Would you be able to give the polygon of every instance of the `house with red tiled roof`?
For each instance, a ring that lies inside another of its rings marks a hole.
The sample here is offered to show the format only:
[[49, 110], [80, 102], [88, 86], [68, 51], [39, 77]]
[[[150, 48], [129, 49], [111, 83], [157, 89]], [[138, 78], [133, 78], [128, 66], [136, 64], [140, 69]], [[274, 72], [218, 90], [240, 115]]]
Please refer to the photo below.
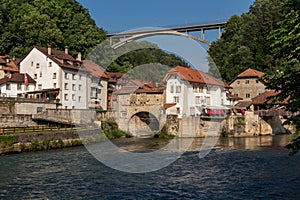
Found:
[[10, 74], [0, 79], [0, 96], [3, 97], [17, 97], [22, 94], [29, 91], [33, 91], [35, 88], [36, 81], [26, 73], [13, 73], [15, 74]]
[[167, 109], [167, 114], [175, 114], [179, 117], [200, 116], [203, 112], [203, 110], [220, 110], [224, 108], [224, 104], [226, 99], [226, 90], [230, 88], [230, 86], [221, 81], [216, 79], [201, 71], [195, 69], [179, 66], [178, 66], [168, 71], [164, 78], [164, 82], [166, 83], [166, 104], [170, 105], [173, 104], [177, 104]]
[[243, 98], [243, 101], [249, 101], [256, 96], [261, 94], [266, 91], [266, 87], [265, 86], [260, 80], [260, 79], [264, 74], [265, 73], [249, 68], [244, 71], [235, 77], [229, 84], [232, 88], [233, 89], [230, 89], [231, 94], [238, 97]]
[[81, 55], [79, 52], [77, 58], [73, 58], [72, 56], [68, 54], [68, 48], [65, 48], [65, 51], [57, 50], [51, 48], [49, 45], [48, 48], [34, 46], [20, 62], [20, 73], [28, 73], [36, 82], [36, 92], [45, 92], [47, 93], [42, 95], [48, 98], [60, 100], [60, 106], [57, 108], [72, 109], [86, 109], [88, 104], [87, 89], [87, 77], [89, 73], [85, 70], [81, 68], [82, 61], [81, 60]]
[[107, 110], [107, 99], [108, 93], [107, 95], [108, 81], [109, 77], [107, 73], [104, 68], [103, 68], [94, 62], [90, 60], [83, 60], [82, 65], [82, 67], [88, 71], [89, 75], [87, 81], [87, 88], [89, 88], [88, 97], [87, 97], [89, 101], [88, 106], [91, 109], [96, 109]]
[[19, 71], [18, 63], [17, 59], [13, 58], [9, 57], [11, 56], [5, 55], [7, 56], [0, 56], [0, 78], [4, 78], [6, 76], [11, 74], [18, 73]]

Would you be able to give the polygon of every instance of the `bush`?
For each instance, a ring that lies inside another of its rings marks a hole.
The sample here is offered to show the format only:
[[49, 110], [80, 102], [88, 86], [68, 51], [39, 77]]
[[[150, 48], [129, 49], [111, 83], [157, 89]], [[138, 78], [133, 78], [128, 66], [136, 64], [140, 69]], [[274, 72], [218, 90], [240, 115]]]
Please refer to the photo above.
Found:
[[19, 136], [13, 135], [1, 135], [0, 138], [0, 145], [5, 147], [6, 146], [14, 146], [12, 145], [18, 143]]

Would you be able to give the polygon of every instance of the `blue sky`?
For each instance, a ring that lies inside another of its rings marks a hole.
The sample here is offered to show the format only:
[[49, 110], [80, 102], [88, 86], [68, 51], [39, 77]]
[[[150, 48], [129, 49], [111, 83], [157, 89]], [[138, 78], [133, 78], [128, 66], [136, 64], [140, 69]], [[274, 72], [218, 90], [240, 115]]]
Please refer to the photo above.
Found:
[[233, 14], [240, 14], [248, 11], [249, 6], [253, 4], [254, 0], [104, 0], [78, 0], [82, 5], [88, 9], [92, 17], [96, 22], [99, 27], [103, 28], [110, 33], [118, 32], [145, 27], [165, 27], [206, 23], [221, 21], [225, 21], [230, 18]]
[[[255, 0], [147, 0], [87, 0], [78, 0], [81, 4], [89, 10], [91, 17], [95, 20], [97, 25], [105, 30], [109, 33], [114, 33], [136, 29], [140, 29], [152, 27], [173, 27], [185, 25], [197, 25], [206, 23], [221, 22], [227, 21], [231, 16], [235, 14], [239, 15], [245, 12], [248, 12], [250, 5], [252, 5]], [[207, 53], [208, 46], [201, 43], [177, 37], [169, 36], [170, 37], [162, 36], [160, 37], [155, 37], [145, 38], [145, 40], [156, 43], [159, 47], [168, 52], [171, 52], [184, 59], [188, 62], [195, 68], [207, 72], [208, 68]], [[211, 42], [218, 39], [218, 31], [215, 30], [205, 32], [205, 39]], [[201, 33], [191, 33], [196, 35]]]

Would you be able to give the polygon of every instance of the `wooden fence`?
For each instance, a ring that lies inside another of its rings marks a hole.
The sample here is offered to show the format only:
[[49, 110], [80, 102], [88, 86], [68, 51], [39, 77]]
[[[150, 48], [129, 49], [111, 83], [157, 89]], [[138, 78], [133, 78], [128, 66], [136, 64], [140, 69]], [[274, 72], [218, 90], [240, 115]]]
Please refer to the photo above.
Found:
[[78, 129], [75, 127], [65, 125], [49, 126], [44, 125], [40, 125], [38, 126], [18, 127], [1, 127], [0, 129], [0, 133], [1, 135], [8, 134], [28, 133], [48, 132], [67, 131], [74, 131]]

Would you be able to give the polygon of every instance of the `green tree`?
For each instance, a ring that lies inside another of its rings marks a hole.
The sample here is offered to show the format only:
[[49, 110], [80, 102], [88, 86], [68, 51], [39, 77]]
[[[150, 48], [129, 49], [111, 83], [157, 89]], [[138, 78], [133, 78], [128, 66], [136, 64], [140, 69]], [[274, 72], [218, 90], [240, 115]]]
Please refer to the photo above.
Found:
[[34, 45], [46, 46], [50, 44], [54, 47], [60, 49], [64, 49], [65, 46], [69, 46], [70, 54], [74, 56], [80, 51], [84, 57], [98, 44], [106, 38], [106, 34], [104, 30], [97, 27], [94, 21], [90, 16], [87, 9], [85, 8], [75, 0], [6, 0], [1, 2], [0, 7], [0, 23], [1, 27], [0, 32], [0, 54], [8, 54], [20, 57], [26, 55], [27, 51]]
[[[272, 42], [271, 48], [274, 53], [274, 57], [280, 65], [280, 68], [274, 73], [270, 73], [265, 77], [267, 88], [275, 90], [280, 92], [276, 100], [281, 100], [288, 99], [287, 110], [296, 113], [288, 120], [294, 124], [298, 133], [300, 132], [300, 113], [299, 115], [300, 107], [300, 84], [299, 80], [300, 74], [300, 64], [299, 60], [300, 52], [300, 1], [288, 0], [285, 4], [285, 8], [287, 12], [283, 20], [278, 23], [279, 28], [271, 32], [269, 37], [269, 41]], [[292, 150], [291, 154], [296, 153], [300, 146], [300, 137], [298, 137], [290, 144], [286, 146]]]
[[[223, 79], [228, 82], [232, 80], [237, 74], [250, 67], [262, 71], [271, 71], [275, 69], [274, 62], [274, 58], [270, 48], [271, 42], [267, 38], [270, 32], [278, 27], [277, 22], [283, 19], [285, 11], [283, 2], [287, 0], [256, 0], [254, 4], [250, 8], [249, 12], [245, 13], [240, 16], [235, 15], [230, 18], [226, 24], [221, 39], [215, 42], [213, 42], [208, 52], [218, 68]], [[214, 74], [213, 69], [209, 71], [212, 76]]]

